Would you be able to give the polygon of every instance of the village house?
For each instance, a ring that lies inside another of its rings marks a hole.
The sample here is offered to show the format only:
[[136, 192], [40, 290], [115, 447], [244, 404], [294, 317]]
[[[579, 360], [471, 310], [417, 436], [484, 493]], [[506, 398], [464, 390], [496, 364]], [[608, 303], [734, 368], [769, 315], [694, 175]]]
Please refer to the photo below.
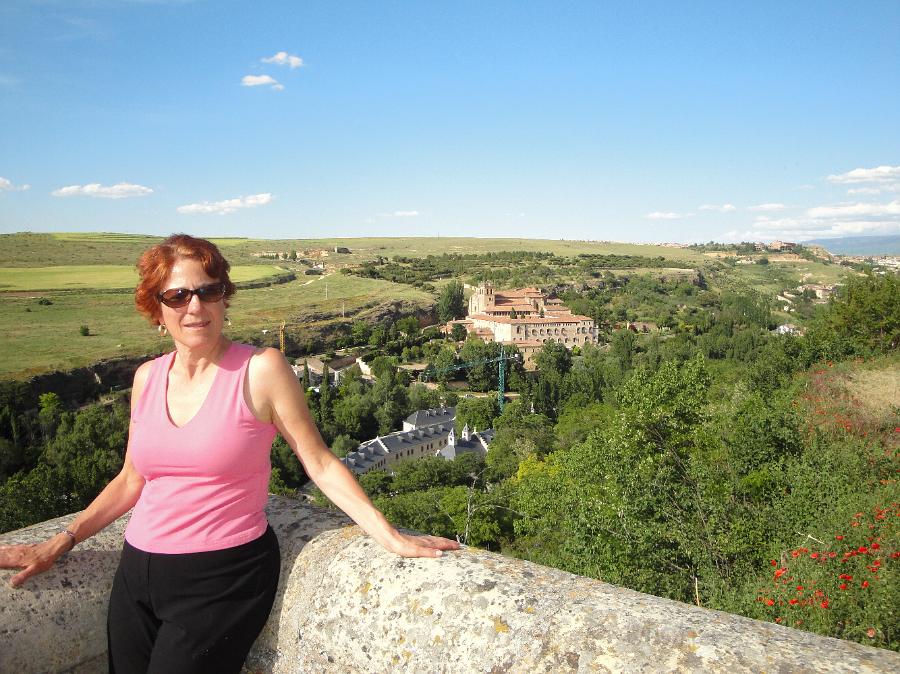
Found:
[[341, 461], [353, 472], [358, 475], [373, 470], [385, 470], [390, 472], [399, 462], [430, 456], [440, 456], [449, 461], [464, 453], [475, 453], [485, 456], [494, 433], [491, 429], [480, 432], [465, 425], [458, 437], [454, 431], [455, 407], [416, 411], [404, 420], [404, 430], [377, 437], [360, 444], [355, 451], [348, 453]]
[[473, 334], [484, 340], [507, 344], [514, 344], [522, 354], [526, 368], [533, 368], [532, 355], [541, 349], [546, 341], [554, 340], [570, 349], [576, 346], [597, 342], [597, 331], [593, 319], [587, 316], [574, 314], [557, 298], [551, 298], [536, 288], [530, 288], [496, 291], [489, 281], [478, 286], [469, 300], [469, 309], [467, 318], [449, 323], [448, 330], [455, 322], [463, 325], [469, 334]]

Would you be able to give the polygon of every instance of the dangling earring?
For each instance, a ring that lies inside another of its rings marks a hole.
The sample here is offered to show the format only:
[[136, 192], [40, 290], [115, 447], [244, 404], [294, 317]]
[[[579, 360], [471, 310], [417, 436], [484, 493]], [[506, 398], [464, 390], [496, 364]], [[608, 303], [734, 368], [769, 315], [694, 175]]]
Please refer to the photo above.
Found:
[[228, 326], [230, 327], [232, 326], [232, 322], [229, 316], [225, 314], [224, 319], [225, 321]]
[[165, 337], [167, 335], [168, 331], [166, 325], [160, 323], [157, 328], [159, 336], [161, 337]]

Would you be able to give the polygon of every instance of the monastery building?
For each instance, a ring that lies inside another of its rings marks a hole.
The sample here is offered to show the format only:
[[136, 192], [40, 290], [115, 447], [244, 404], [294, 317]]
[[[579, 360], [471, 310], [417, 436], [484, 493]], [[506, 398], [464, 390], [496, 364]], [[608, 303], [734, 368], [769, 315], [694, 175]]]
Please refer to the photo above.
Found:
[[558, 298], [549, 298], [537, 288], [529, 288], [495, 291], [491, 282], [485, 282], [476, 288], [475, 292], [469, 299], [469, 311], [466, 319], [450, 322], [463, 324], [469, 333], [476, 335], [484, 340], [516, 345], [524, 358], [524, 363], [527, 368], [533, 367], [531, 356], [549, 340], [554, 340], [569, 348], [597, 342], [597, 332], [593, 319], [587, 316], [573, 314]]

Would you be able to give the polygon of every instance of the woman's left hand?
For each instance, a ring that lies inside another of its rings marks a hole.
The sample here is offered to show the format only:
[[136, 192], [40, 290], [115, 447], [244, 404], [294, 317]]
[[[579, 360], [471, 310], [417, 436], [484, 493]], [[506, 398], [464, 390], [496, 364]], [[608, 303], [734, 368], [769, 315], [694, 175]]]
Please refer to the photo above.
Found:
[[452, 540], [440, 537], [428, 535], [409, 535], [398, 532], [383, 546], [392, 552], [405, 557], [442, 557], [443, 551], [456, 550], [460, 548], [460, 544]]

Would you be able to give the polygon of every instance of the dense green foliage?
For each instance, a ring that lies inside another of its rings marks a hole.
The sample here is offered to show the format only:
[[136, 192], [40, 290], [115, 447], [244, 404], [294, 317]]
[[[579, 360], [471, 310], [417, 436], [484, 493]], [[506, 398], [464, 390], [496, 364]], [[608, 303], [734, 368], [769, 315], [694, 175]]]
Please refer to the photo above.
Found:
[[456, 254], [432, 255], [422, 258], [396, 256], [391, 260], [379, 257], [356, 268], [346, 268], [341, 272], [371, 278], [378, 278], [398, 283], [404, 283], [424, 288], [432, 288], [430, 281], [465, 276], [468, 282], [473, 285], [486, 281], [515, 286], [544, 285], [565, 282], [575, 278], [601, 277], [601, 270], [647, 268], [690, 268], [684, 261], [668, 259], [661, 256], [647, 257], [635, 255], [601, 254], [581, 254], [569, 257], [543, 252], [512, 251], [478, 254]]

